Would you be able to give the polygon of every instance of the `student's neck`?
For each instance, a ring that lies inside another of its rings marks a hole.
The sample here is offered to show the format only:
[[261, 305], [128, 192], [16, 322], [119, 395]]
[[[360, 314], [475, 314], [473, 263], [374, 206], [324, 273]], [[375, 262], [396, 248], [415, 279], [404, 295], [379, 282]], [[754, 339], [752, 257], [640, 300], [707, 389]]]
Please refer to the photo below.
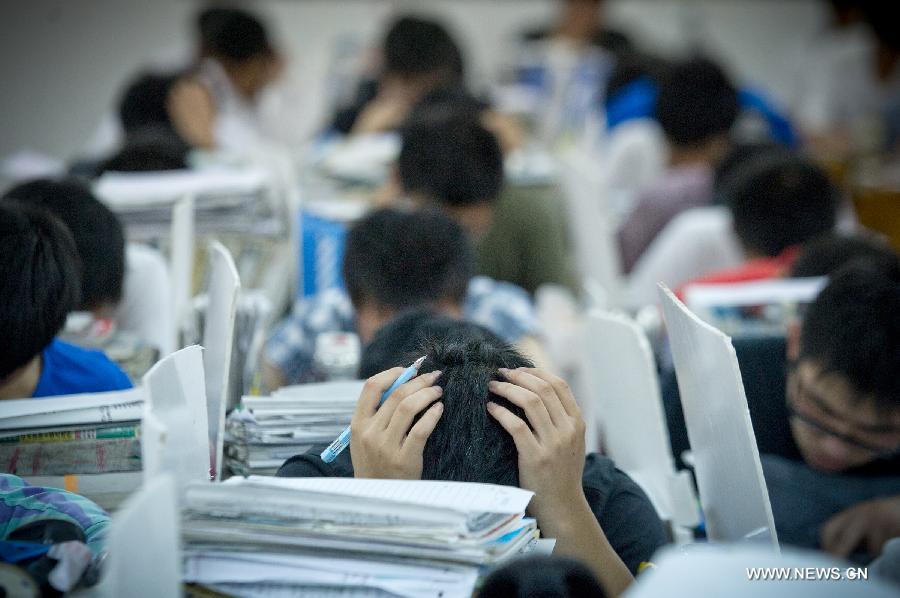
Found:
[[42, 366], [42, 358], [40, 354], [27, 364], [13, 373], [0, 383], [0, 400], [28, 398], [32, 397], [36, 389], [40, 377]]

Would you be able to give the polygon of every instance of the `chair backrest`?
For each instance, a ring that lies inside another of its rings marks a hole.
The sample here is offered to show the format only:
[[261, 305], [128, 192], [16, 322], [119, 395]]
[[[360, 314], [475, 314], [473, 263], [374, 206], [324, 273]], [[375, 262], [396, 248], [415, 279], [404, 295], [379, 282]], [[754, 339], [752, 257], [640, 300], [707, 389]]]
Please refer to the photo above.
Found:
[[593, 310], [586, 316], [583, 331], [585, 370], [596, 404], [594, 408], [601, 430], [605, 451], [616, 463], [642, 486], [662, 516], [681, 526], [694, 527], [699, 519], [692, 482], [688, 472], [677, 472], [671, 450], [654, 359], [649, 343], [640, 327], [631, 319], [621, 315]]
[[234, 387], [230, 373], [233, 351], [237, 303], [240, 290], [240, 280], [231, 253], [219, 241], [212, 241], [209, 246], [210, 274], [208, 292], [208, 302], [203, 333], [204, 360], [210, 445], [214, 451], [213, 456], [216, 479], [221, 479], [221, 475], [225, 413], [229, 404], [236, 404], [241, 390]]
[[615, 228], [610, 212], [600, 171], [587, 153], [572, 151], [564, 153], [559, 159], [560, 179], [567, 204], [576, 255], [576, 262], [588, 290], [592, 292], [592, 287], [599, 289], [603, 296], [594, 298], [601, 308], [618, 307], [621, 303], [621, 280], [618, 248]]
[[172, 207], [172, 214], [170, 240], [170, 267], [172, 286], [172, 313], [174, 329], [171, 334], [176, 339], [176, 343], [180, 343], [180, 332], [188, 316], [192, 291], [195, 233], [194, 210], [194, 201], [193, 196], [188, 195], [175, 202]]
[[114, 514], [110, 526], [107, 546], [109, 554], [104, 575], [95, 594], [112, 597], [127, 596], [136, 598], [181, 595], [181, 562], [179, 528], [179, 513], [177, 508], [175, 480], [167, 474], [159, 474], [146, 482], [144, 486], [123, 503], [122, 508]]
[[145, 481], [153, 480], [163, 473], [172, 475], [179, 488], [183, 488], [186, 483], [193, 480], [209, 480], [210, 448], [208, 432], [207, 398], [204, 376], [204, 367], [201, 347], [195, 345], [176, 352], [159, 361], [143, 378], [145, 396], [142, 447], [142, 457]]
[[729, 337], [697, 318], [662, 284], [660, 296], [670, 341], [689, 441], [691, 445], [700, 500], [704, 512], [708, 537], [714, 541], [735, 541], [748, 540], [767, 541], [778, 551], [778, 544], [767, 487], [764, 479], [736, 354]]
[[162, 254], [156, 249], [147, 245], [128, 243], [126, 247], [126, 270], [122, 300], [118, 307], [116, 317], [118, 329], [133, 334], [143, 342], [157, 349], [160, 356], [167, 355], [176, 350], [177, 323], [173, 313], [173, 294], [171, 270]]

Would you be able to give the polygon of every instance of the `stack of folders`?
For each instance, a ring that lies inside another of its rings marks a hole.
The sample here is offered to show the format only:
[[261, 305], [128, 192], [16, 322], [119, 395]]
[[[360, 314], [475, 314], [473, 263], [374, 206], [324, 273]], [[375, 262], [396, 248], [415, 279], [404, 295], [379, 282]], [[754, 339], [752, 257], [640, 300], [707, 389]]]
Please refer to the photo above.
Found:
[[290, 457], [305, 452], [313, 446], [332, 442], [349, 424], [363, 385], [363, 381], [342, 381], [284, 387], [266, 397], [243, 396], [240, 407], [229, 415], [226, 427], [225, 463], [234, 475], [271, 475]]
[[479, 575], [492, 566], [534, 548], [539, 534], [534, 520], [523, 516], [532, 492], [513, 487], [456, 482], [327, 478], [288, 479], [253, 476], [249, 478], [232, 478], [221, 484], [196, 483], [187, 488], [183, 514], [185, 581], [235, 596], [366, 596], [439, 597], [471, 596]]
[[63, 488], [83, 494], [107, 508], [112, 508], [141, 484], [141, 419], [143, 408], [143, 392], [137, 388], [124, 391], [5, 401], [0, 416], [0, 464], [3, 472], [18, 475], [31, 484]]

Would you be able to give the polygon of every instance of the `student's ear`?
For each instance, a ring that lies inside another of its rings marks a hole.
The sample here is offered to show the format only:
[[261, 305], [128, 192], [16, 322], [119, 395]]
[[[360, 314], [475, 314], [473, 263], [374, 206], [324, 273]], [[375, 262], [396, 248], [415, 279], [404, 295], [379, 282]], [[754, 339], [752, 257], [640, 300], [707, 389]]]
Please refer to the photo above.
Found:
[[786, 356], [788, 362], [794, 362], [799, 358], [800, 346], [801, 325], [798, 319], [794, 319], [787, 323], [786, 338]]

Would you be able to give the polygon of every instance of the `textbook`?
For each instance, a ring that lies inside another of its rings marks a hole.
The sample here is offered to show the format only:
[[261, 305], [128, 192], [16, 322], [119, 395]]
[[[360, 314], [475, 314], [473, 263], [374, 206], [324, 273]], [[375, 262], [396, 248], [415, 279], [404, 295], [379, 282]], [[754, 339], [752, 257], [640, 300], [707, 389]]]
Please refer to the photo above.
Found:
[[225, 461], [232, 473], [240, 475], [272, 475], [288, 458], [305, 452], [315, 445], [331, 443], [349, 424], [364, 381], [341, 381], [284, 387], [265, 397], [244, 396], [240, 406], [230, 414], [226, 423]]
[[21, 399], [4, 401], [3, 409], [0, 413], [0, 431], [23, 430], [31, 428], [85, 424], [98, 424], [110, 422], [122, 422], [140, 420], [143, 409], [143, 391], [138, 387], [127, 390], [82, 394], [36, 399]]
[[277, 595], [316, 595], [333, 592], [342, 595], [374, 595], [454, 597], [471, 596], [479, 575], [488, 568], [533, 548], [539, 535], [536, 522], [523, 514], [533, 493], [519, 488], [476, 483], [342, 478], [273, 478], [253, 476], [246, 478], [232, 478], [221, 484], [194, 483], [188, 486], [184, 499], [182, 524], [185, 581], [234, 595], [257, 595], [264, 586]]
[[127, 471], [137, 471], [141, 469], [141, 450], [139, 438], [133, 436], [78, 440], [16, 443], [4, 442], [0, 445], [0, 467], [2, 471], [24, 477], [36, 475], [59, 475]]

